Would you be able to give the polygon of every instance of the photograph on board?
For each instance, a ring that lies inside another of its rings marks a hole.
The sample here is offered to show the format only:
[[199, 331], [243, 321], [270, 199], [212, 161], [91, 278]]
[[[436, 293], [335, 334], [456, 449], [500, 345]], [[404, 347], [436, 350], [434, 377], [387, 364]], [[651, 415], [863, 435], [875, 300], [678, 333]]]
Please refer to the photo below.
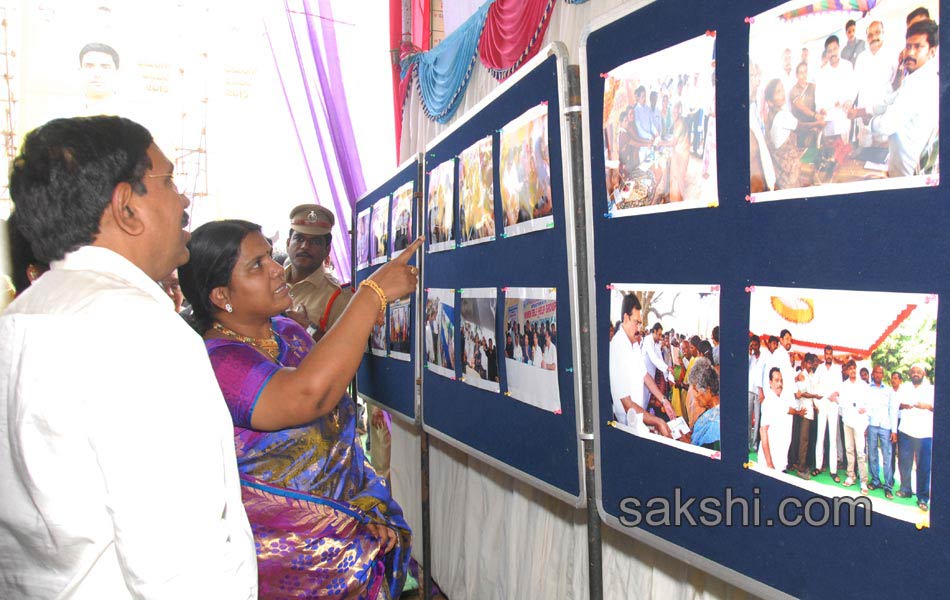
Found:
[[375, 265], [387, 262], [388, 237], [389, 215], [389, 195], [378, 200], [373, 204], [371, 222], [372, 238], [372, 242], [370, 246], [370, 264]]
[[370, 351], [373, 355], [386, 357], [388, 352], [386, 335], [387, 333], [387, 311], [380, 312], [380, 317], [373, 327], [370, 339]]
[[751, 293], [748, 360], [749, 461], [754, 470], [827, 497], [870, 497], [873, 511], [915, 523], [927, 516], [929, 508], [934, 399], [934, 374], [938, 301], [936, 295], [877, 292], [755, 287]]
[[550, 164], [550, 151], [548, 145], [548, 113], [546, 104], [540, 104], [530, 109], [507, 124], [500, 130], [500, 180], [505, 237], [553, 227], [553, 209]]
[[716, 149], [715, 86], [715, 35], [702, 35], [650, 55], [627, 62], [609, 71], [605, 80], [603, 115], [603, 131], [608, 214], [613, 217], [718, 205]]
[[449, 250], [455, 248], [454, 223], [454, 197], [455, 159], [449, 159], [440, 164], [428, 173], [429, 183], [427, 205], [427, 222], [428, 252], [435, 252]]
[[398, 360], [409, 361], [411, 357], [411, 348], [410, 344], [411, 336], [410, 326], [411, 322], [411, 315], [410, 311], [411, 301], [407, 299], [393, 301], [389, 306], [389, 356]]
[[541, 409], [560, 414], [561, 404], [558, 379], [557, 320], [557, 294], [555, 288], [511, 288], [504, 288], [505, 298], [505, 331], [506, 381], [509, 396]]
[[932, 185], [938, 177], [938, 118], [939, 96], [938, 52], [938, 0], [868, 0], [823, 3], [795, 0], [756, 16], [750, 25], [749, 64], [750, 189], [755, 202]]
[[460, 291], [461, 301], [460, 311], [462, 335], [462, 362], [463, 368], [462, 379], [464, 383], [497, 393], [500, 389], [496, 332], [497, 292], [495, 288], [467, 288]]
[[718, 459], [720, 448], [720, 422], [719, 335], [720, 293], [716, 285], [637, 284], [617, 283], [610, 285], [610, 320], [607, 330], [609, 342], [609, 377], [612, 425], [628, 433]]
[[372, 207], [370, 206], [359, 212], [357, 218], [357, 271], [370, 265], [371, 227], [371, 217]]
[[393, 194], [391, 208], [392, 231], [391, 238], [391, 253], [390, 258], [394, 258], [400, 255], [414, 237], [412, 231], [412, 208], [413, 182], [409, 181], [398, 188]]
[[463, 151], [459, 156], [459, 246], [466, 246], [495, 240], [494, 191], [493, 180], [492, 137], [488, 136], [478, 141]]
[[425, 325], [423, 333], [425, 337], [426, 366], [430, 371], [451, 379], [456, 379], [455, 356], [455, 328], [454, 324], [455, 306], [455, 289], [429, 288], [427, 292], [427, 297], [425, 311]]

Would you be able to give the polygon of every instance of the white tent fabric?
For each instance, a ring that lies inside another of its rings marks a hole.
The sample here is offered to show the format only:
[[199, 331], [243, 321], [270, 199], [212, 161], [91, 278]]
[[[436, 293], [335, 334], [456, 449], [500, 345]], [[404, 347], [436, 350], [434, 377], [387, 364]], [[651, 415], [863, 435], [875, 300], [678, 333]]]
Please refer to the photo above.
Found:
[[[556, 598], [566, 600], [589, 598], [586, 509], [575, 509], [473, 458], [430, 436], [430, 483], [432, 576], [449, 598]], [[749, 596], [745, 592], [646, 545], [604, 526], [602, 547], [604, 598], [725, 599], [741, 600]], [[393, 491], [404, 507], [408, 521], [414, 532], [421, 532], [420, 473], [420, 436], [414, 429], [396, 420], [393, 424]], [[421, 537], [414, 539], [413, 555], [420, 561], [422, 557]]]
[[[535, 598], [582, 599], [589, 598], [586, 512], [558, 501], [430, 436], [430, 484], [432, 576], [450, 598]], [[679, 560], [603, 526], [603, 598], [743, 599], [746, 593]], [[461, 118], [499, 84], [479, 62], [458, 111], [450, 124], [440, 125], [425, 117], [414, 85], [404, 109], [400, 162], [425, 149], [426, 144]], [[421, 533], [420, 475], [420, 436], [416, 429], [394, 420], [392, 436], [393, 489], [413, 530]], [[577, 63], [581, 36], [589, 21], [626, 3], [621, 0], [591, 0], [575, 6], [558, 1], [543, 44], [559, 40], [568, 47], [571, 63]], [[412, 555], [422, 560], [421, 538], [416, 539]]]

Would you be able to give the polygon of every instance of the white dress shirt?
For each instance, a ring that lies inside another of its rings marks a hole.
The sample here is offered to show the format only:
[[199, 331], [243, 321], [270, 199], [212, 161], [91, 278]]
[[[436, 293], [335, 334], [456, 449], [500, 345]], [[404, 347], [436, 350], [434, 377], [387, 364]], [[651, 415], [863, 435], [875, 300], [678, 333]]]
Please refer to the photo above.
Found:
[[824, 131], [825, 135], [847, 135], [849, 131], [851, 122], [844, 109], [845, 105], [853, 103], [857, 95], [857, 87], [854, 80], [854, 69], [852, 63], [842, 59], [835, 68], [829, 63], [819, 69], [816, 81], [816, 108], [820, 110], [824, 109], [826, 113], [825, 119], [826, 123]]
[[[933, 437], [933, 411], [919, 408], [900, 409], [900, 423], [898, 429], [901, 433], [920, 439]], [[911, 383], [905, 383], [901, 386], [898, 398], [899, 403], [911, 405], [923, 402], [934, 406], [934, 388], [929, 382], [925, 381], [916, 387]]]
[[0, 598], [255, 598], [257, 593], [256, 559], [253, 539], [241, 498], [231, 420], [201, 340], [176, 313], [161, 288], [131, 262], [108, 249], [86, 246], [60, 260], [0, 316], [0, 490]]
[[644, 388], [645, 367], [639, 344], [632, 343], [622, 328], [618, 329], [610, 343], [609, 354], [609, 370], [610, 388], [613, 405], [614, 415], [618, 422], [627, 425], [626, 410], [620, 400], [625, 397], [630, 397], [633, 404], [645, 409], [646, 404], [643, 392]]
[[874, 107], [875, 116], [871, 121], [871, 129], [874, 134], [889, 136], [889, 152], [888, 173], [889, 177], [916, 175], [920, 157], [938, 126], [939, 93], [940, 85], [936, 57], [906, 77], [898, 90], [888, 97], [885, 104]]

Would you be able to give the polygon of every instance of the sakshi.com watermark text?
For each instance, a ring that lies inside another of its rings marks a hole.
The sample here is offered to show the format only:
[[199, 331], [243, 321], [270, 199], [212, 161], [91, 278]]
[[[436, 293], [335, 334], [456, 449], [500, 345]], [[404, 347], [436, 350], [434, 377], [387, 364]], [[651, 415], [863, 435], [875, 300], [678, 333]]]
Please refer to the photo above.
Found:
[[814, 527], [833, 526], [870, 526], [872, 510], [870, 498], [864, 497], [814, 497], [804, 501], [795, 497], [785, 497], [767, 515], [759, 496], [760, 488], [753, 488], [751, 498], [734, 494], [731, 487], [725, 488], [723, 497], [709, 496], [700, 498], [684, 496], [681, 489], [676, 487], [672, 498], [656, 497], [645, 499], [634, 497], [623, 498], [619, 504], [621, 515], [619, 519], [624, 526], [636, 527], [644, 524], [655, 527], [672, 526], [713, 527], [721, 525], [734, 526], [771, 527], [775, 526], [794, 527], [805, 525]]

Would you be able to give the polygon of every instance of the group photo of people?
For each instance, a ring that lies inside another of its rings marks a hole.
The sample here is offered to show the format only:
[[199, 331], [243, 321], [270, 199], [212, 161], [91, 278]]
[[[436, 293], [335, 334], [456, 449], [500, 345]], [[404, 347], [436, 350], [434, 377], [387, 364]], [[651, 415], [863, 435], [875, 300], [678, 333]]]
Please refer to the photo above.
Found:
[[368, 207], [359, 213], [357, 217], [357, 244], [356, 261], [358, 271], [370, 265], [371, 223], [371, 217], [372, 207]]
[[645, 437], [689, 451], [718, 458], [721, 447], [720, 428], [720, 400], [719, 291], [717, 286], [687, 285], [610, 284], [610, 322], [607, 328], [610, 408], [607, 412], [615, 427], [634, 435]]
[[506, 288], [505, 342], [506, 376], [509, 395], [516, 399], [551, 412], [560, 410], [560, 398], [558, 381], [557, 322], [557, 302], [556, 291], [538, 288]]
[[505, 232], [509, 236], [546, 227], [553, 222], [550, 158], [548, 143], [548, 114], [546, 105], [539, 105], [530, 109], [504, 126], [500, 134], [500, 180]]
[[454, 229], [454, 200], [455, 160], [451, 159], [443, 162], [430, 171], [428, 180], [427, 223], [428, 251], [433, 252], [453, 249], [455, 244]]
[[929, 512], [933, 425], [937, 307], [936, 295], [779, 288], [756, 288], [751, 295], [748, 359], [749, 460], [758, 471], [826, 496], [858, 495], [870, 498], [874, 511], [916, 523]]
[[370, 263], [374, 265], [383, 263], [387, 261], [389, 217], [390, 200], [389, 196], [377, 200], [372, 206], [371, 229], [372, 241], [370, 247]]
[[607, 212], [614, 216], [709, 206], [718, 203], [715, 103], [716, 89], [715, 66], [715, 38], [713, 32], [625, 63], [607, 72], [604, 86], [603, 127], [607, 198]]
[[411, 354], [411, 314], [410, 310], [411, 304], [409, 300], [401, 300], [392, 303], [389, 308], [389, 357], [409, 362]]
[[455, 290], [431, 288], [427, 292], [427, 297], [425, 309], [425, 325], [423, 334], [425, 339], [426, 365], [430, 371], [455, 380], [455, 331], [454, 326], [455, 304]]
[[749, 104], [750, 184], [757, 201], [801, 197], [804, 193], [783, 191], [809, 187], [808, 196], [927, 185], [927, 177], [938, 174], [939, 93], [938, 52], [939, 39], [938, 0], [897, 0], [818, 4], [795, 0], [755, 17], [750, 27]]
[[392, 195], [391, 217], [392, 223], [391, 230], [391, 258], [398, 256], [408, 245], [413, 238], [412, 230], [412, 212], [413, 182], [410, 181], [398, 188]]
[[462, 381], [470, 385], [491, 391], [498, 392], [500, 388], [499, 363], [496, 335], [496, 310], [497, 300], [495, 288], [473, 288], [463, 290], [461, 294], [461, 305], [460, 309], [462, 338], [462, 362], [463, 368]]
[[470, 146], [459, 155], [459, 219], [460, 229], [459, 242], [462, 246], [494, 240], [495, 230], [492, 137], [488, 135]]

